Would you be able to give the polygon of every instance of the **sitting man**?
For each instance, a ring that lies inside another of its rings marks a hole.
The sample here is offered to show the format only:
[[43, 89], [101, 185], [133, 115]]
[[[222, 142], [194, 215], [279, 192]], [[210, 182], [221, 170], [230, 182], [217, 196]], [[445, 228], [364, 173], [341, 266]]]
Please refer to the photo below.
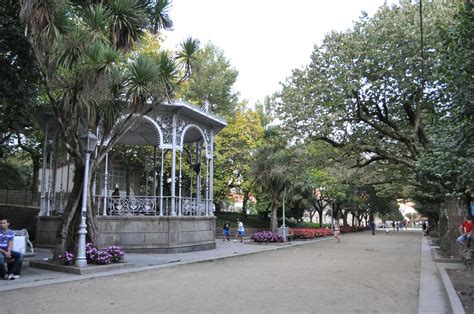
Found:
[[[0, 278], [8, 280], [14, 280], [20, 278], [23, 256], [23, 254], [19, 252], [13, 250], [13, 243], [14, 235], [13, 231], [9, 229], [9, 220], [4, 218], [0, 218]], [[13, 262], [8, 261], [8, 274], [5, 268], [5, 260], [14, 258]]]
[[459, 245], [461, 245], [464, 251], [468, 251], [469, 246], [471, 238], [472, 222], [467, 216], [464, 221], [460, 226], [459, 228], [461, 235], [456, 240]]

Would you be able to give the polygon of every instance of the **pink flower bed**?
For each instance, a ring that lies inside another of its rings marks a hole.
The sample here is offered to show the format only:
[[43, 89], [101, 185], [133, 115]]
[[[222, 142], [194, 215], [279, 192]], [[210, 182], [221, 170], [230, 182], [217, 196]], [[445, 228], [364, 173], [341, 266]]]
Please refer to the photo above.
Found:
[[313, 239], [318, 237], [322, 237], [329, 236], [333, 235], [333, 231], [327, 228], [290, 228], [289, 230], [290, 234], [293, 234], [293, 237], [297, 239]]

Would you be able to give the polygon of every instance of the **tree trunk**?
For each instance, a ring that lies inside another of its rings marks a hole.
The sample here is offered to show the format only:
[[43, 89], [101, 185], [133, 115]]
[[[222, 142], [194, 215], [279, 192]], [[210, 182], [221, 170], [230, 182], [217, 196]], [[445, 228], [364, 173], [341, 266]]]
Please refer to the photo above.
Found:
[[463, 208], [458, 206], [458, 202], [457, 198], [451, 197], [446, 200], [445, 206], [448, 220], [448, 233], [450, 245], [450, 251], [451, 255], [456, 256], [460, 256], [459, 250], [459, 246], [456, 242], [457, 237], [460, 235], [459, 229], [459, 225], [463, 222], [462, 218], [464, 213]]
[[219, 202], [214, 202], [215, 208], [215, 215], [219, 215], [221, 213], [221, 209], [222, 207], [220, 202], [218, 203]]
[[38, 186], [39, 170], [41, 166], [40, 160], [41, 156], [33, 155], [31, 155], [33, 167], [33, 173], [31, 190], [32, 194], [32, 204], [37, 205], [38, 191]]
[[242, 212], [242, 216], [246, 218], [247, 216], [247, 203], [248, 205], [250, 191], [243, 191], [244, 196], [243, 201]]
[[276, 233], [278, 228], [277, 211], [278, 213], [278, 195], [277, 193], [273, 193], [271, 199], [271, 228], [272, 232]]
[[348, 210], [344, 210], [343, 213], [343, 218], [342, 216], [343, 220], [343, 225], [348, 225], [347, 220], [347, 219], [349, 212]]
[[319, 217], [319, 227], [322, 228], [323, 226], [323, 209], [319, 209], [317, 210]]
[[57, 238], [57, 245], [54, 254], [54, 259], [56, 259], [66, 251], [75, 251], [75, 246], [77, 234], [78, 217], [80, 222], [82, 191], [83, 181], [84, 165], [75, 163], [73, 188], [69, 197], [67, 205], [64, 212], [62, 221], [58, 227]]
[[[62, 223], [59, 225], [57, 235], [58, 243], [55, 249], [54, 255], [54, 259], [56, 259], [66, 251], [70, 251], [76, 253], [77, 255], [76, 248], [79, 225], [81, 221], [83, 184], [84, 176], [84, 167], [82, 163], [75, 162], [73, 189], [70, 195], [63, 217]], [[98, 245], [98, 234], [96, 224], [96, 216], [93, 207], [94, 205], [92, 200], [93, 198], [91, 180], [98, 168], [95, 163], [91, 163], [90, 168], [89, 181], [88, 185], [89, 189], [88, 194], [86, 219], [87, 229], [86, 241]]]

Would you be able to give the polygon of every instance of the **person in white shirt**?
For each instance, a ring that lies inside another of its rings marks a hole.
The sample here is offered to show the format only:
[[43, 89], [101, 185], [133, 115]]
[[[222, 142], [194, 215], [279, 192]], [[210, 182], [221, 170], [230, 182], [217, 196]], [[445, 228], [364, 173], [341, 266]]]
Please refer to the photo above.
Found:
[[241, 241], [239, 242], [243, 242], [243, 236], [245, 235], [245, 231], [243, 222], [236, 218], [237, 224], [238, 229], [236, 234], [236, 238], [239, 237]]

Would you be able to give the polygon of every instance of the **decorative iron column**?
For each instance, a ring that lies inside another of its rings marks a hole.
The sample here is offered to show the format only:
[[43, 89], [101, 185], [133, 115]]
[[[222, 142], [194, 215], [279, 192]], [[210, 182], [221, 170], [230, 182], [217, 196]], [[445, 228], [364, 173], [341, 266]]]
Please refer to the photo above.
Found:
[[64, 211], [64, 207], [63, 205], [64, 195], [63, 180], [64, 174], [64, 165], [65, 167], [64, 163], [61, 167], [61, 171], [60, 186], [60, 201], [59, 208], [61, 213], [65, 212]]
[[104, 168], [104, 184], [103, 203], [103, 211], [102, 215], [105, 216], [107, 216], [108, 196], [108, 153], [106, 153], [104, 163], [105, 161]]
[[163, 216], [163, 192], [164, 176], [163, 172], [164, 168], [164, 150], [165, 149], [161, 148], [161, 160], [160, 179], [160, 206], [159, 215], [162, 216]]
[[53, 154], [52, 149], [53, 148], [49, 147], [48, 156], [49, 154], [49, 163], [48, 180], [48, 184], [47, 201], [46, 212], [46, 216], [49, 216], [51, 213], [51, 200], [52, 180], [52, 164]]
[[42, 216], [46, 214], [46, 168], [48, 153], [47, 147], [48, 145], [48, 125], [46, 125], [45, 132], [45, 137], [43, 145], [43, 160], [42, 171], [41, 186], [40, 188], [41, 192], [40, 211], [40, 215]]
[[51, 186], [52, 184], [52, 191], [51, 204], [52, 204], [50, 212], [57, 212], [56, 203], [56, 197], [57, 175], [57, 165], [59, 152], [58, 154], [59, 134], [59, 132], [56, 132], [53, 138], [54, 144], [53, 142], [52, 168], [53, 168], [52, 179]]
[[211, 207], [210, 214], [210, 216], [214, 216], [213, 207], [214, 209], [213, 196], [213, 172], [214, 174], [213, 165], [214, 167], [213, 159], [214, 155], [213, 151], [214, 145], [214, 130], [210, 130], [209, 152], [210, 156], [209, 157], [210, 164], [209, 185], [209, 203]]
[[182, 214], [182, 149], [179, 154], [179, 182], [178, 201], [178, 216], [181, 216]]
[[209, 196], [209, 160], [207, 157], [209, 156], [206, 156], [206, 180], [205, 199], [205, 206], [206, 216], [208, 216], [210, 215]]
[[176, 179], [176, 134], [177, 122], [177, 118], [176, 114], [173, 114], [172, 125], [172, 159], [171, 180], [171, 214], [172, 216], [176, 216], [176, 208], [175, 204], [176, 198], [176, 185], [175, 187]]
[[[201, 167], [200, 165], [196, 174], [196, 199], [198, 203], [199, 204], [201, 200]], [[196, 158], [196, 162], [197, 164], [201, 165], [202, 160], [201, 155], [201, 146], [199, 142], [198, 141], [196, 149], [196, 153], [197, 157]]]

